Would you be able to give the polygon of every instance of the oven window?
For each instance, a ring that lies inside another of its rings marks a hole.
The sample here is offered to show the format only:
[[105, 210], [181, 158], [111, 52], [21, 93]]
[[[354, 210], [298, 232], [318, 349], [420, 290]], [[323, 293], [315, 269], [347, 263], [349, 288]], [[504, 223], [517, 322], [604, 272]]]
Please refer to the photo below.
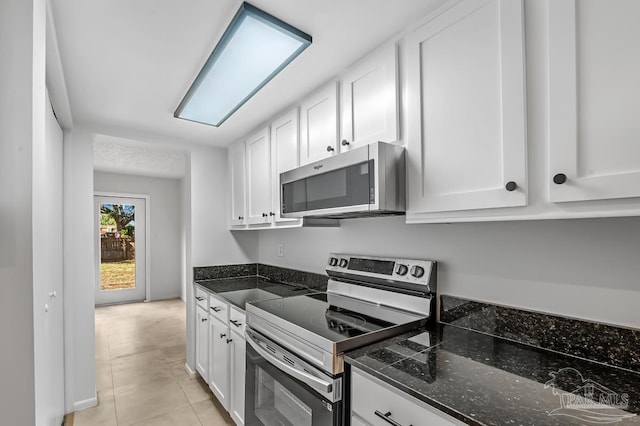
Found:
[[373, 159], [358, 164], [316, 175], [285, 184], [282, 186], [283, 213], [285, 213], [369, 204], [375, 203], [373, 167]]
[[305, 384], [287, 374], [270, 363], [253, 349], [250, 344], [246, 346], [245, 404], [245, 426], [340, 426], [342, 422], [342, 401], [331, 403]]
[[255, 384], [255, 416], [266, 426], [279, 426], [285, 424], [289, 424], [303, 426], [312, 426], [312, 409], [289, 391], [266, 371], [260, 367], [256, 367]]

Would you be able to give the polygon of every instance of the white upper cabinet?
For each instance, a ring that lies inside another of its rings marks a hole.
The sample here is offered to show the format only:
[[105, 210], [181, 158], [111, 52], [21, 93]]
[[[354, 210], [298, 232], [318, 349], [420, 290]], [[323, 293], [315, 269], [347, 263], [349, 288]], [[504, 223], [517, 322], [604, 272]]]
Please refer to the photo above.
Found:
[[407, 36], [408, 74], [408, 141], [409, 213], [426, 213], [522, 206], [527, 202], [523, 9], [521, 0], [469, 0], [459, 3]]
[[640, 197], [640, 79], [639, 30], [640, 3], [636, 0], [554, 0], [549, 2], [549, 94], [550, 160], [548, 181], [550, 200], [554, 202]]
[[245, 225], [245, 200], [246, 202], [245, 187], [246, 183], [245, 178], [245, 142], [241, 141], [229, 147], [228, 154], [229, 174], [231, 182], [231, 211], [230, 224], [233, 226]]
[[279, 177], [281, 173], [292, 169], [298, 167], [299, 163], [299, 143], [298, 108], [294, 109], [282, 116], [272, 122], [271, 127], [271, 150], [272, 194], [273, 206], [271, 211], [276, 213], [274, 219], [276, 223], [293, 222], [298, 222], [300, 219], [290, 218], [284, 218], [280, 216], [281, 210], [281, 203], [280, 182]]
[[339, 132], [338, 129], [338, 106], [337, 83], [333, 82], [317, 92], [302, 102], [300, 109], [300, 125], [301, 129], [300, 146], [300, 165], [307, 164], [328, 157], [337, 153]]
[[246, 139], [247, 189], [247, 224], [258, 224], [271, 223], [273, 216], [271, 197], [272, 193], [271, 184], [270, 159], [269, 128], [266, 127]]
[[384, 46], [355, 65], [343, 76], [341, 87], [342, 93], [341, 98], [342, 130], [340, 151], [344, 151], [370, 143], [379, 141], [392, 142], [398, 140], [398, 92], [397, 69], [397, 47], [395, 43], [391, 43]]

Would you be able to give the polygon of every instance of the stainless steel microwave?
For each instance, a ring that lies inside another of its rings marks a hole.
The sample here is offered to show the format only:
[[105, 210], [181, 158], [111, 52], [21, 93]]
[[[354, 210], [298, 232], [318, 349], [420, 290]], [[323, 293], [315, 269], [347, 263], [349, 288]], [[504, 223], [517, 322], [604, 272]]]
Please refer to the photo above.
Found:
[[282, 217], [292, 217], [345, 218], [400, 214], [405, 214], [405, 151], [403, 147], [383, 142], [375, 142], [280, 174], [281, 212]]

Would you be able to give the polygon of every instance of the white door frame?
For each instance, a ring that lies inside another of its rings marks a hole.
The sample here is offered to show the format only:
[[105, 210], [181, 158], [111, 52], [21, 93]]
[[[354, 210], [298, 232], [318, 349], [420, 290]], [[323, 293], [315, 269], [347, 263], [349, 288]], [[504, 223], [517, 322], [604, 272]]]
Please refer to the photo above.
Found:
[[[150, 262], [150, 253], [151, 249], [150, 238], [150, 194], [144, 194], [120, 193], [99, 191], [94, 191], [94, 196], [118, 197], [123, 198], [136, 198], [145, 200], [145, 224], [146, 228], [145, 233], [145, 254], [144, 258], [145, 266], [145, 298], [144, 302], [149, 302], [151, 299], [151, 282], [150, 277], [151, 273]], [[99, 250], [96, 256], [96, 262], [99, 263], [98, 257], [99, 255]], [[97, 279], [100, 279], [98, 275]]]

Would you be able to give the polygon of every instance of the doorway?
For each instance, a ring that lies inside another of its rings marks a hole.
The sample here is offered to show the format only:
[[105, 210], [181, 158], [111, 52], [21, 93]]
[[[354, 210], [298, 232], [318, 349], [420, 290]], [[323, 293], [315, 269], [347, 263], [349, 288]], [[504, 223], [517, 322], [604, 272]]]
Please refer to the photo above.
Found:
[[95, 305], [104, 305], [137, 302], [147, 299], [147, 217], [148, 197], [142, 196], [119, 196], [95, 195], [96, 226], [96, 272]]

